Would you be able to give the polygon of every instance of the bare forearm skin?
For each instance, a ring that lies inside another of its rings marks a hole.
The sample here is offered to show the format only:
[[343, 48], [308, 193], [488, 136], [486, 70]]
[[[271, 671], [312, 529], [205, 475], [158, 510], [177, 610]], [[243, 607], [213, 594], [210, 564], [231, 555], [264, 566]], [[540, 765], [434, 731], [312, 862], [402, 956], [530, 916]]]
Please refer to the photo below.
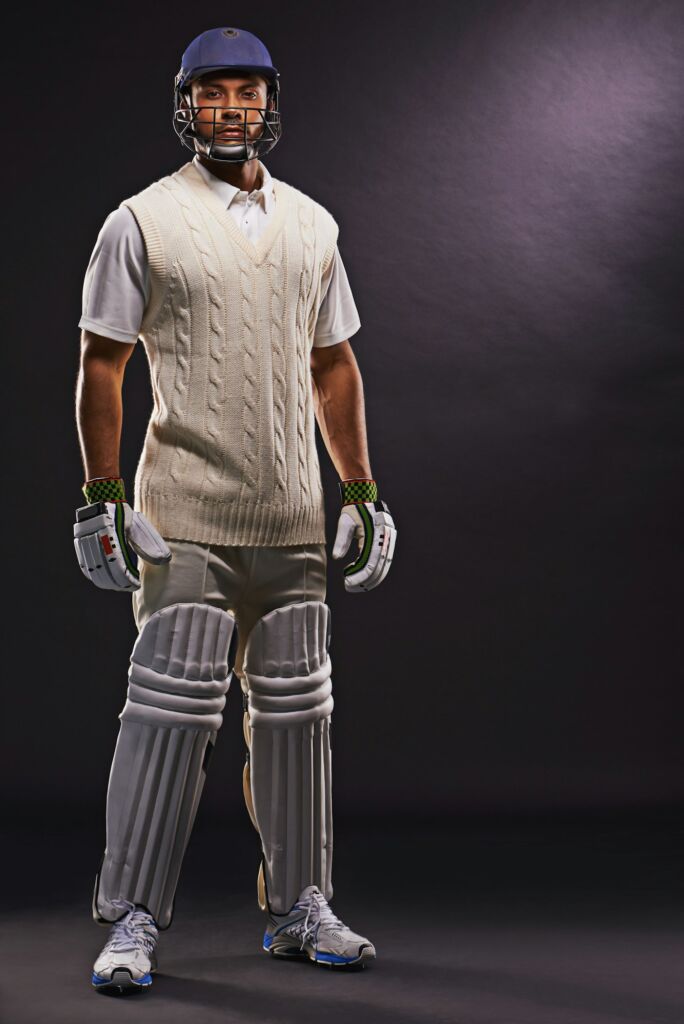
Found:
[[85, 480], [106, 476], [118, 477], [120, 473], [120, 443], [122, 427], [122, 372], [112, 368], [109, 364], [96, 358], [86, 358], [81, 361], [76, 388], [76, 413]]
[[341, 480], [355, 478], [372, 479], [368, 450], [365, 416], [363, 382], [355, 359], [337, 361], [312, 375], [316, 418], [327, 449]]
[[119, 459], [122, 424], [122, 390], [126, 364], [135, 349], [135, 343], [123, 343], [84, 329], [81, 334], [81, 357], [76, 389], [76, 415], [85, 479], [90, 480], [96, 477], [120, 477], [120, 464]]

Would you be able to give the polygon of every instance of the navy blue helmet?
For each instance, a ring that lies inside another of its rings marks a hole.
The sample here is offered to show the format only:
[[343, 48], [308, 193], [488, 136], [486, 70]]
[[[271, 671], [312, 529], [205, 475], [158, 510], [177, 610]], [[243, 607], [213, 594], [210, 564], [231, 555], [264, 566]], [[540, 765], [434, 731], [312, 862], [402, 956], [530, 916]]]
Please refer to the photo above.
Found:
[[[263, 156], [273, 148], [281, 136], [281, 121], [279, 107], [279, 75], [264, 44], [254, 34], [242, 29], [226, 27], [206, 30], [193, 40], [182, 55], [181, 67], [174, 81], [174, 103], [173, 126], [182, 143], [195, 153], [200, 153], [214, 160], [240, 163]], [[196, 106], [192, 104], [191, 83], [211, 71], [245, 72], [262, 76], [267, 80], [267, 108], [247, 107]], [[202, 109], [213, 111], [210, 121], [199, 115]]]

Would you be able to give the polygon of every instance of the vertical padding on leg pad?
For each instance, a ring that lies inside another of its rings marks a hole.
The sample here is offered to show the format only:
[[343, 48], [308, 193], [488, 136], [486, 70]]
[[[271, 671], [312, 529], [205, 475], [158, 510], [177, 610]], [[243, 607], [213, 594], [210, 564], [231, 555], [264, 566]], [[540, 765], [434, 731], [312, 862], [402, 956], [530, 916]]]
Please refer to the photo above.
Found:
[[116, 921], [121, 913], [110, 901], [118, 896], [146, 906], [162, 930], [171, 923], [175, 892], [185, 849], [193, 826], [209, 762], [232, 677], [237, 629], [233, 616], [219, 608], [201, 603], [177, 603], [156, 611], [143, 626], [131, 654], [127, 700], [120, 715], [121, 725], [111, 768], [107, 797], [107, 846], [96, 882], [92, 909], [96, 920]]
[[283, 606], [263, 616], [254, 626], [247, 641], [243, 665], [249, 688], [250, 764], [252, 803], [264, 853], [265, 881], [270, 909], [276, 913], [288, 912], [305, 885], [315, 883], [329, 900], [332, 896], [331, 873], [332, 851], [332, 808], [330, 722], [333, 705], [330, 655], [330, 608], [322, 601], [308, 601]]

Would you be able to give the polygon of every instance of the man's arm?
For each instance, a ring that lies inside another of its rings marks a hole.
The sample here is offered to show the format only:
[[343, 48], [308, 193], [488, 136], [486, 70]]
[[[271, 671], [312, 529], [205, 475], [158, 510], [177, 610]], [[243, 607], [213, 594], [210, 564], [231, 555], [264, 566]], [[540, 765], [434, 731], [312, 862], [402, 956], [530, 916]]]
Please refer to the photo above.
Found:
[[316, 418], [329, 454], [341, 479], [372, 479], [369, 458], [366, 431], [363, 384], [360, 372], [349, 339], [333, 345], [311, 347], [311, 368]]
[[130, 344], [102, 336], [83, 329], [81, 336], [81, 356], [76, 388], [76, 415], [85, 476], [85, 480], [106, 476], [119, 477], [119, 456], [122, 421], [122, 388], [125, 366], [135, 347], [135, 343]]

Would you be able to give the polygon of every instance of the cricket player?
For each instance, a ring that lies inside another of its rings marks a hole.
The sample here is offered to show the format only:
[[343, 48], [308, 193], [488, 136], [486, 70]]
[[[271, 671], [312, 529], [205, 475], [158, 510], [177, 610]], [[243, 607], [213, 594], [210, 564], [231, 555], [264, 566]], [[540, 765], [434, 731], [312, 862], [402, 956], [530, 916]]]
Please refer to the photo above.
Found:
[[[246, 755], [243, 777], [245, 803], [262, 845], [257, 882], [258, 903], [268, 916], [261, 947], [272, 955], [340, 969], [361, 968], [376, 957], [373, 942], [350, 929], [332, 910], [331, 612], [325, 600], [327, 564], [323, 491], [315, 441], [316, 421], [339, 476], [341, 506], [333, 550], [338, 560], [352, 547], [353, 558], [343, 569], [346, 592], [358, 594], [378, 586], [391, 567], [397, 530], [372, 476], [367, 448], [362, 380], [348, 339], [361, 327], [338, 247], [338, 225], [327, 209], [295, 187], [271, 176], [262, 159], [281, 138], [280, 77], [263, 42], [245, 29], [226, 27], [204, 31], [185, 50], [174, 84], [173, 128], [193, 159], [125, 200], [108, 216], [96, 241], [83, 286], [82, 345], [77, 394], [77, 419], [86, 480], [74, 527], [74, 546], [83, 573], [96, 587], [130, 592], [138, 635], [131, 654], [127, 693], [107, 789], [106, 844], [93, 889], [93, 917], [111, 931], [91, 974], [94, 988], [115, 993], [150, 988], [159, 932], [171, 926], [178, 880], [233, 675], [241, 684]], [[149, 364], [154, 404], [135, 477], [133, 507], [128, 503], [119, 469], [123, 376], [139, 337]]]

